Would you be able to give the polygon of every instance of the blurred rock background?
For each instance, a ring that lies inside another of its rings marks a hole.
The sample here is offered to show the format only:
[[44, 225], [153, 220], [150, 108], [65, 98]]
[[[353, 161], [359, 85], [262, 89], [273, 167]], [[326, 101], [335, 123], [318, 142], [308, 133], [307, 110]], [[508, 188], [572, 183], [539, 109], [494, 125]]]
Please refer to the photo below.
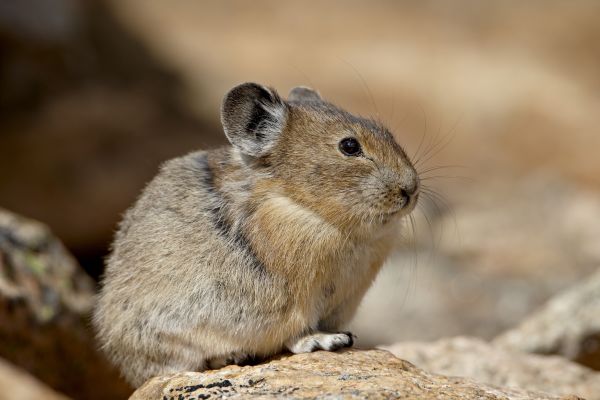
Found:
[[410, 154], [420, 153], [424, 182], [444, 197], [423, 201], [415, 234], [399, 240], [399, 250], [369, 293], [352, 327], [362, 346], [394, 343], [400, 340], [422, 341], [467, 334], [489, 339], [514, 326], [553, 295], [588, 276], [600, 266], [600, 42], [600, 3], [590, 0], [557, 1], [375, 1], [285, 2], [120, 0], [87, 2], [72, 0], [25, 0], [0, 3], [0, 206], [48, 224], [94, 280], [98, 278], [116, 222], [163, 160], [196, 149], [224, 144], [218, 112], [222, 95], [232, 86], [245, 80], [269, 84], [284, 94], [295, 85], [313, 86], [326, 98], [354, 112], [383, 119]]

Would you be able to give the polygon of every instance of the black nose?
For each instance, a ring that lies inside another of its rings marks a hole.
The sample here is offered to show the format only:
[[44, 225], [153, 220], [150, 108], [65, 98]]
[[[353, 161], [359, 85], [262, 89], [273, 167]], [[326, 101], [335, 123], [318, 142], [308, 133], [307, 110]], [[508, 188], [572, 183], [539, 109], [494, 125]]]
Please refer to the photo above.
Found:
[[400, 189], [400, 194], [402, 198], [404, 203], [407, 204], [410, 202], [413, 197], [415, 193], [415, 191], [410, 191], [410, 192], [404, 189]]
[[402, 187], [400, 190], [400, 193], [402, 197], [407, 197], [407, 198], [411, 197], [415, 195], [418, 189], [418, 185], [415, 181], [415, 183], [409, 186]]

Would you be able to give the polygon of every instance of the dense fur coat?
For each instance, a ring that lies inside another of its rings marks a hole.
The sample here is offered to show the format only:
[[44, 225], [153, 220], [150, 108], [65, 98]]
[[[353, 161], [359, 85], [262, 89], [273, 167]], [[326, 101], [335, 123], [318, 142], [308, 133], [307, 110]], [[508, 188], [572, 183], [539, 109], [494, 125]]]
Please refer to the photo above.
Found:
[[232, 146], [212, 151], [200, 151], [166, 162], [122, 220], [109, 257], [94, 320], [102, 347], [135, 387], [152, 376], [185, 370], [200, 370], [243, 361], [249, 357], [263, 357], [288, 349], [293, 352], [331, 350], [352, 345], [352, 334], [339, 332], [353, 314], [398, 237], [399, 219], [413, 209], [418, 195], [418, 174], [388, 130], [374, 121], [354, 116], [322, 100], [316, 92], [306, 88], [295, 88], [285, 102], [274, 90], [250, 82], [233, 88], [224, 99], [221, 122]]

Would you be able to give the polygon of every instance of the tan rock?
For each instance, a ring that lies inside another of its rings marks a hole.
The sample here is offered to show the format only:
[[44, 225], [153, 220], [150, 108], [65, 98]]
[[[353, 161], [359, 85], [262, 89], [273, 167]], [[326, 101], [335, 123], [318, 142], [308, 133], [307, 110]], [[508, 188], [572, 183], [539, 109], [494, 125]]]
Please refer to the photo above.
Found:
[[438, 374], [466, 377], [481, 383], [527, 390], [548, 392], [557, 395], [577, 394], [589, 400], [600, 399], [600, 374], [561, 357], [536, 355], [507, 350], [475, 338], [459, 337], [433, 342], [401, 342], [384, 348], [397, 356], [412, 362], [420, 368]]
[[[0, 388], [4, 389], [0, 391], [0, 400], [11, 400], [15, 399], [22, 400], [67, 400], [67, 397], [60, 394], [54, 391], [27, 373], [0, 359]], [[10, 390], [5, 389], [10, 388]]]
[[73, 397], [91, 399], [124, 398], [131, 393], [131, 389], [121, 380], [116, 372], [99, 353], [89, 325], [89, 317], [94, 298], [94, 286], [92, 281], [45, 225], [0, 209], [0, 356], [27, 371], [51, 387]]
[[89, 312], [93, 304], [94, 288], [93, 282], [80, 268], [76, 261], [66, 250], [60, 241], [55, 238], [46, 226], [38, 222], [20, 216], [0, 208], [0, 254], [4, 255], [0, 261], [0, 296], [4, 302], [22, 303], [36, 322], [43, 324], [56, 318], [59, 313], [81, 314]]
[[504, 389], [476, 383], [467, 379], [441, 376], [428, 373], [384, 350], [349, 350], [339, 353], [319, 352], [281, 357], [268, 363], [245, 367], [231, 366], [219, 370], [203, 372], [185, 372], [151, 379], [132, 395], [131, 400], [143, 400], [229, 398], [241, 398], [250, 397], [259, 399], [278, 398], [306, 399], [311, 398], [336, 399], [387, 399], [391, 398], [414, 399], [504, 399], [557, 399], [551, 395], [529, 392], [518, 389]]
[[593, 368], [600, 370], [600, 270], [593, 275], [579, 284], [574, 286], [551, 299], [547, 304], [536, 313], [522, 322], [519, 326], [501, 335], [493, 341], [497, 344], [511, 349], [544, 354], [559, 354]]

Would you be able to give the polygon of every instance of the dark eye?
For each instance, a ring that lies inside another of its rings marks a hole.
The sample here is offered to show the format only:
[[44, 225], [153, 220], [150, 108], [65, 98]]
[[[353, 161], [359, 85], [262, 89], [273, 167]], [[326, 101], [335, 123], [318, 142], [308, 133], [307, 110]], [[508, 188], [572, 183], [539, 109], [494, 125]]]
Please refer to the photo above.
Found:
[[347, 156], [358, 156], [362, 154], [361, 146], [357, 140], [353, 138], [346, 138], [341, 140], [339, 144], [339, 148], [342, 153]]

